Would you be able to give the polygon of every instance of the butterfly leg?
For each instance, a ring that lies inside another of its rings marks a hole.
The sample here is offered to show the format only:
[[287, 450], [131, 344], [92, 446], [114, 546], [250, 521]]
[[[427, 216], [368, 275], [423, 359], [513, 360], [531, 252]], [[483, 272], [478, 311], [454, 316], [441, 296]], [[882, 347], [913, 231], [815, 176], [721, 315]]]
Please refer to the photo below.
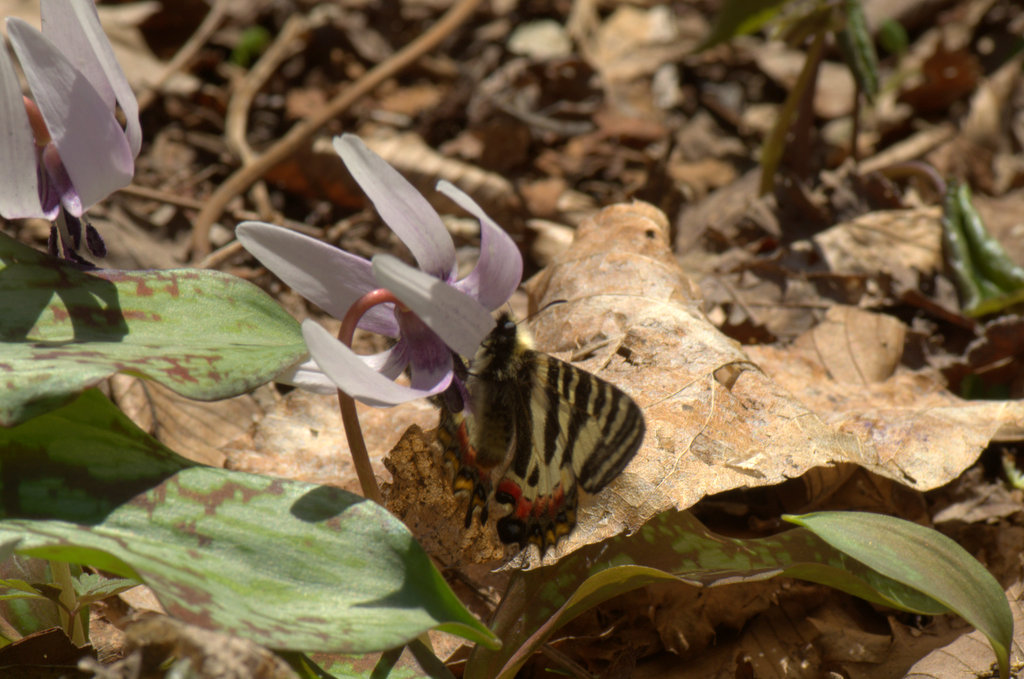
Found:
[[461, 414], [442, 408], [438, 432], [438, 439], [443, 447], [445, 464], [450, 474], [453, 492], [457, 497], [469, 494], [469, 502], [465, 517], [465, 527], [469, 528], [476, 510], [480, 510], [479, 516], [481, 523], [486, 523], [488, 516], [488, 502], [491, 492], [491, 481], [489, 471], [481, 468], [476, 464], [476, 452], [469, 441], [466, 429], [465, 421]]

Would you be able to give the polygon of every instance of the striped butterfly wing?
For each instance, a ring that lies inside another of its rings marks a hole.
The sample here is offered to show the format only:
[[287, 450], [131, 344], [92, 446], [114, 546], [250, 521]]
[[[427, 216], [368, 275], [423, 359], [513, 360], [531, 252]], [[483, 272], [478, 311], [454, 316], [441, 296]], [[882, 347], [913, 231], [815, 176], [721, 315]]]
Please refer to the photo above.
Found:
[[641, 445], [645, 430], [642, 412], [632, 399], [610, 383], [565, 362], [531, 350], [523, 350], [534, 375], [528, 401], [515, 411], [512, 459], [495, 489], [496, 501], [511, 505], [511, 511], [497, 522], [498, 535], [506, 543], [535, 544], [543, 553], [572, 531], [576, 523], [579, 486], [589, 493], [597, 493], [610, 483], [630, 462]]
[[497, 531], [502, 542], [538, 546], [542, 553], [571, 532], [575, 525], [580, 486], [589, 493], [599, 492], [626, 467], [641, 445], [645, 429], [641, 410], [626, 394], [604, 380], [560, 360], [532, 350], [511, 319], [504, 315], [478, 351], [466, 380], [470, 408], [456, 412], [440, 398], [441, 414], [438, 435], [456, 494], [470, 496], [465, 521], [467, 528], [478, 510], [481, 523], [486, 523], [490, 497], [512, 509], [497, 521]]

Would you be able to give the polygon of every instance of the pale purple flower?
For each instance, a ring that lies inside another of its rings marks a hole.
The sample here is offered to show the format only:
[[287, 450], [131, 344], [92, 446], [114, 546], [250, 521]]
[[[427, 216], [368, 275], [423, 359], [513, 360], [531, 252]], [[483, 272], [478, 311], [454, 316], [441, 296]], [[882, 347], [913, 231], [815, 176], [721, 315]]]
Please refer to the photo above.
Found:
[[[276, 379], [322, 393], [339, 389], [368, 405], [387, 406], [443, 392], [453, 378], [453, 352], [471, 357], [483, 338], [495, 325], [490, 313], [506, 302], [519, 283], [522, 275], [522, 259], [513, 241], [470, 197], [446, 181], [439, 182], [437, 189], [479, 220], [481, 227], [481, 254], [475, 269], [459, 281], [453, 242], [438, 214], [410, 183], [354, 135], [347, 134], [334, 139], [334, 147], [386, 223], [407, 246], [420, 267], [415, 269], [388, 255], [376, 255], [371, 262], [304, 235], [266, 223], [244, 222], [235, 231], [242, 245], [288, 285], [338, 319], [343, 318], [355, 302], [372, 290], [387, 289], [408, 309], [403, 311], [392, 304], [373, 306], [359, 321], [360, 328], [397, 339], [392, 349], [370, 356], [359, 356], [316, 323], [307, 319], [301, 329], [312, 359]], [[409, 367], [411, 388], [394, 383], [394, 379]]]
[[[18, 18], [6, 19], [7, 35], [20, 63], [31, 92], [31, 100], [24, 100], [17, 76], [5, 46], [0, 44], [0, 177], [0, 215], [7, 218], [42, 217], [54, 221], [62, 207], [75, 219], [92, 205], [130, 182], [142, 141], [137, 102], [103, 32], [92, 0], [41, 0], [41, 32]], [[123, 129], [114, 114], [118, 104], [127, 122]]]

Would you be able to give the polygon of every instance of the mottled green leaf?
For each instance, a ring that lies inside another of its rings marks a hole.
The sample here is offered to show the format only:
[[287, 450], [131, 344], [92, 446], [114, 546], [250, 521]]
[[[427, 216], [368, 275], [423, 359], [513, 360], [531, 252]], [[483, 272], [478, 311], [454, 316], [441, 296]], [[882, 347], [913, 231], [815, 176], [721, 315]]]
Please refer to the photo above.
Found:
[[0, 428], [0, 518], [27, 518], [42, 517], [84, 523], [99, 523], [116, 507], [194, 463], [179, 456], [145, 433], [98, 391], [91, 389], [81, 394], [71, 403], [10, 428]]
[[226, 273], [204, 270], [131, 271], [87, 270], [40, 253], [0, 233], [0, 425], [14, 424], [69, 401], [75, 394], [118, 371], [152, 379], [187, 397], [206, 400], [225, 398], [249, 391], [301, 359], [306, 353], [299, 325], [276, 302], [254, 285]]
[[465, 610], [404, 526], [379, 505], [338, 489], [211, 468], [192, 468], [181, 471], [148, 492], [113, 510], [103, 521], [90, 525], [51, 520], [6, 519], [0, 522], [0, 539], [20, 537], [19, 554], [93, 564], [119, 575], [141, 579], [153, 589], [170, 614], [190, 623], [252, 639], [268, 647], [360, 653], [398, 646], [433, 627], [482, 643], [494, 644], [493, 636]]
[[[799, 528], [766, 538], [744, 540], [717, 536], [686, 512], [668, 512], [655, 518], [635, 534], [578, 550], [555, 565], [516, 575], [496, 614], [492, 629], [503, 639], [505, 646], [498, 651], [476, 648], [463, 675], [468, 679], [483, 677], [511, 677], [551, 634], [580, 613], [618, 594], [658, 581], [675, 580], [698, 586], [718, 586], [785, 575], [824, 583], [878, 603], [927, 614], [958, 612], [926, 586], [911, 585], [848, 555], [807, 529]], [[973, 569], [985, 570], [961, 549], [958, 554], [948, 550], [942, 553], [978, 584]], [[915, 560], [929, 546], [907, 544], [895, 535], [892, 539], [908, 560]], [[875, 539], [881, 543], [890, 539], [884, 530]]]
[[1024, 269], [1013, 261], [1001, 243], [990, 234], [973, 204], [969, 186], [951, 181], [946, 192], [942, 221], [944, 256], [958, 289], [964, 314], [981, 317], [1024, 302]]
[[496, 638], [462, 606], [406, 528], [379, 505], [335, 488], [190, 465], [137, 428], [96, 390], [89, 390], [68, 405], [8, 429], [0, 429], [0, 491], [4, 520], [0, 520], [0, 544], [18, 538], [17, 554], [95, 566], [120, 576], [138, 579], [151, 586], [169, 612], [187, 622], [246, 637], [273, 648], [358, 653], [397, 647], [433, 627], [491, 646]]

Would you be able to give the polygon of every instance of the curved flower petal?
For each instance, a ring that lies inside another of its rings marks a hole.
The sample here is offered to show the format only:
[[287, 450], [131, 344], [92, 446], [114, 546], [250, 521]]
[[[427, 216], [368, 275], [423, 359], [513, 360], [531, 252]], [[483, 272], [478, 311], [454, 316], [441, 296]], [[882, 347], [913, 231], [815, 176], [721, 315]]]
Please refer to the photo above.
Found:
[[466, 356], [474, 355], [481, 341], [493, 329], [495, 322], [488, 310], [474, 299], [441, 280], [405, 264], [395, 257], [383, 254], [373, 257], [373, 273], [380, 286], [389, 290], [446, 344], [460, 354]]
[[40, 161], [45, 169], [48, 181], [45, 183], [46, 195], [42, 202], [44, 210], [55, 219], [59, 208], [58, 201], [73, 215], [80, 215], [86, 210], [81, 197], [73, 183], [61, 158], [58, 151], [53, 143], [48, 143], [40, 155]]
[[451, 237], [437, 213], [423, 196], [399, 173], [375, 153], [370, 150], [358, 136], [351, 134], [333, 138], [334, 147], [353, 177], [371, 200], [382, 219], [408, 247], [422, 270], [448, 281], [454, 276], [456, 264], [454, 246]]
[[8, 18], [7, 25], [9, 38], [17, 54], [36, 103], [46, 123], [47, 128], [83, 204], [87, 208], [130, 182], [134, 171], [134, 159], [126, 136], [110, 109], [89, 82], [61, 53], [58, 48], [27, 23], [16, 18]]
[[274, 381], [294, 386], [310, 392], [326, 395], [333, 395], [337, 390], [337, 385], [327, 377], [315, 362], [310, 358], [283, 371], [274, 377]]
[[435, 385], [444, 385], [442, 390], [447, 388], [454, 377], [452, 355], [450, 349], [440, 342], [436, 342], [423, 347], [415, 347], [416, 353], [414, 359], [410, 361], [410, 383], [413, 389], [431, 390], [434, 394]]
[[0, 158], [5, 159], [0, 165], [0, 216], [9, 219], [46, 216], [40, 201], [40, 188], [37, 170], [38, 163], [33, 135], [27, 116], [19, 82], [5, 45], [0, 39]]
[[360, 355], [364, 362], [373, 369], [388, 378], [394, 380], [401, 374], [409, 363], [409, 359], [405, 350], [405, 343], [400, 339], [394, 347], [379, 353], [370, 355]]
[[440, 180], [437, 189], [479, 220], [481, 227], [481, 242], [479, 259], [475, 268], [464, 278], [452, 284], [458, 289], [479, 301], [483, 306], [492, 311], [498, 308], [508, 300], [521, 282], [523, 266], [522, 258], [516, 245], [504, 230], [486, 214], [472, 198], [446, 180]]
[[[353, 304], [366, 293], [379, 287], [373, 276], [370, 263], [364, 259], [341, 250], [326, 243], [284, 228], [260, 222], [243, 222], [236, 227], [236, 235], [242, 246], [294, 290], [338, 319], [342, 319]], [[391, 337], [398, 336], [398, 327], [392, 306], [374, 306], [365, 314], [359, 324], [361, 328]]]
[[416, 387], [422, 384], [431, 384], [437, 381], [438, 377], [433, 377], [444, 371], [451, 371], [453, 367], [452, 350], [417, 314], [407, 309], [401, 309], [395, 314], [399, 324], [401, 339], [398, 344], [409, 362], [412, 386]]
[[326, 375], [345, 393], [366, 404], [378, 407], [387, 407], [413, 400], [430, 396], [445, 390], [451, 382], [453, 372], [447, 371], [434, 385], [420, 385], [420, 389], [399, 385], [370, 368], [361, 358], [314, 321], [308, 319], [302, 323], [303, 336], [313, 358]]
[[[332, 395], [338, 390], [338, 386], [323, 372], [312, 358], [308, 358], [276, 375], [274, 381], [294, 386], [318, 394]], [[408, 358], [396, 357], [396, 353], [392, 348], [377, 354], [359, 356], [369, 367], [392, 380], [398, 377], [408, 364]]]
[[93, 0], [42, 0], [40, 9], [42, 34], [54, 44], [60, 46], [62, 52], [77, 70], [85, 76], [108, 106], [108, 110], [113, 111], [115, 101], [119, 104], [126, 120], [125, 131], [133, 159], [138, 156], [141, 146], [142, 135], [138, 115], [138, 105], [134, 94], [114, 54], [113, 49], [101, 26]]

